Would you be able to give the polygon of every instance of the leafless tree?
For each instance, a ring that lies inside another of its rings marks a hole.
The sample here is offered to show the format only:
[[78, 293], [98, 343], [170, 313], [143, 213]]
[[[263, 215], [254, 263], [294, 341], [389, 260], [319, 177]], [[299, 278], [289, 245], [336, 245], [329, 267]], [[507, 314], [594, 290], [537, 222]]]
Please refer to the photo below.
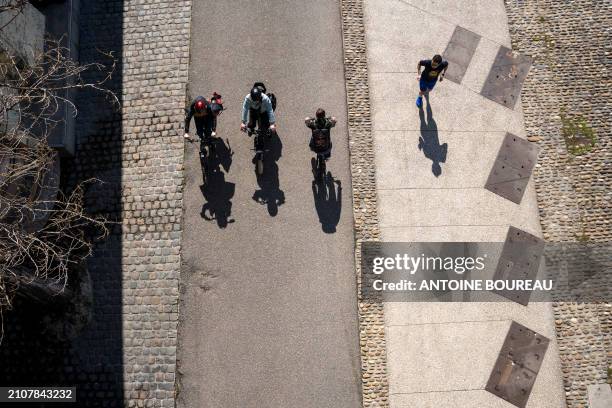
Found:
[[0, 13], [5, 11], [12, 10], [22, 10], [28, 2], [28, 0], [0, 0]]
[[[2, 313], [11, 308], [15, 294], [20, 294], [40, 300], [53, 296], [57, 299], [69, 297], [66, 285], [70, 273], [92, 253], [92, 238], [104, 238], [108, 232], [106, 219], [86, 214], [83, 205], [83, 195], [89, 181], [79, 184], [68, 193], [49, 194], [49, 185], [56, 183], [58, 160], [56, 153], [47, 143], [51, 131], [63, 120], [58, 113], [67, 107], [69, 113], [76, 115], [77, 107], [69, 97], [71, 90], [94, 89], [107, 95], [110, 103], [118, 104], [118, 98], [104, 86], [115, 69], [115, 59], [111, 53], [100, 53], [102, 62], [81, 65], [70, 59], [68, 50], [58, 41], [47, 40], [43, 52], [32, 57], [34, 62], [26, 63], [19, 57], [0, 49], [0, 342], [3, 334]], [[28, 2], [20, 0], [0, 0], [0, 13], [18, 10]], [[86, 81], [82, 75], [93, 70], [102, 72], [98, 81]]]

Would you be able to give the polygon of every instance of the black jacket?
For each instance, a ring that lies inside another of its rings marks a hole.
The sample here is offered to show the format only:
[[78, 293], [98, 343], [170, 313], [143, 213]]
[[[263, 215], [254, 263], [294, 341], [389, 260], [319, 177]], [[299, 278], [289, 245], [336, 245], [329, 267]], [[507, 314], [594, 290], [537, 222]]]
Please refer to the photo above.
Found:
[[[186, 108], [185, 127], [185, 132], [188, 133], [189, 132], [190, 124], [192, 118], [197, 121], [212, 120], [212, 131], [216, 133], [217, 118], [212, 112], [211, 107], [211, 103], [202, 96], [198, 96], [191, 104], [187, 110]], [[195, 108], [195, 104], [201, 100], [204, 102], [205, 108], [202, 112], [197, 112]]]

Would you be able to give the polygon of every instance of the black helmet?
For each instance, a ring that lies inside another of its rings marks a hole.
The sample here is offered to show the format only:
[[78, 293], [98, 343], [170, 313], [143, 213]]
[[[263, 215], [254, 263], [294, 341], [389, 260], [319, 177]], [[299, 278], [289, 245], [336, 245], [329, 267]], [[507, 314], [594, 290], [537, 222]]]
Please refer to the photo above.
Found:
[[253, 87], [250, 93], [251, 99], [255, 101], [261, 101], [262, 97], [262, 92], [259, 87]]

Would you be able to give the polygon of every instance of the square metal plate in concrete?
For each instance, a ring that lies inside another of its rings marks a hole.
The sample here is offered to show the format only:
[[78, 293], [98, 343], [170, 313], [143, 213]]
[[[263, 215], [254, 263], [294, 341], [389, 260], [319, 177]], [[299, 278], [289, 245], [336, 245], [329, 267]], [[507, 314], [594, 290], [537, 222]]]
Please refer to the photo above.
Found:
[[[536, 278], [544, 251], [545, 242], [541, 239], [533, 235], [510, 225], [506, 238], [493, 279], [509, 281], [518, 280], [532, 280]], [[499, 291], [495, 290], [493, 292], [508, 299], [525, 306], [528, 304], [531, 295], [531, 291], [521, 290], [512, 291], [508, 290]]]
[[444, 77], [456, 83], [460, 84], [474, 54], [481, 37], [481, 36], [457, 25], [443, 54], [443, 58], [449, 62], [449, 67]]
[[491, 69], [481, 91], [481, 95], [507, 107], [513, 109], [520, 95], [523, 83], [528, 73], [533, 61], [531, 57], [519, 54], [506, 47], [501, 46]]
[[485, 389], [495, 395], [520, 408], [525, 408], [546, 352], [549, 343], [549, 339], [513, 321], [509, 330]]
[[486, 183], [485, 188], [517, 204], [520, 204], [526, 188], [538, 155], [538, 148], [530, 142], [509, 133], [507, 133], [504, 139]]

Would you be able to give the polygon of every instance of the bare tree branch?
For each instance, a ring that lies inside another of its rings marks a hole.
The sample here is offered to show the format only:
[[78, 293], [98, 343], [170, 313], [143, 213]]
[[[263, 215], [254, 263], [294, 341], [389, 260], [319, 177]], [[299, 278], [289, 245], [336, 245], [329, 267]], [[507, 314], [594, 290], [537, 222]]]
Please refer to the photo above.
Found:
[[[63, 292], [70, 272], [92, 254], [92, 240], [106, 238], [108, 222], [104, 218], [87, 214], [84, 209], [84, 192], [88, 185], [100, 181], [90, 180], [76, 186], [71, 192], [49, 197], [45, 195], [57, 164], [57, 155], [47, 142], [51, 131], [63, 120], [58, 114], [64, 106], [75, 116], [78, 108], [70, 98], [70, 91], [83, 89], [94, 90], [106, 95], [111, 104], [119, 107], [119, 100], [113, 92], [104, 87], [110, 79], [116, 63], [113, 53], [100, 53], [102, 62], [80, 65], [70, 59], [68, 49], [62, 46], [60, 41], [46, 41], [44, 52], [27, 65], [17, 56], [4, 53], [0, 59], [0, 343], [3, 332], [2, 312], [11, 308], [14, 295], [32, 284], [59, 293]], [[0, 13], [10, 10], [19, 10], [27, 1], [0, 1]], [[88, 82], [83, 75], [96, 70], [102, 79]]]
[[13, 22], [22, 11], [23, 9], [29, 1], [27, 0], [0, 0], [0, 14], [7, 12], [13, 12], [13, 15], [4, 25], [0, 26], [0, 31], [1, 31]]

